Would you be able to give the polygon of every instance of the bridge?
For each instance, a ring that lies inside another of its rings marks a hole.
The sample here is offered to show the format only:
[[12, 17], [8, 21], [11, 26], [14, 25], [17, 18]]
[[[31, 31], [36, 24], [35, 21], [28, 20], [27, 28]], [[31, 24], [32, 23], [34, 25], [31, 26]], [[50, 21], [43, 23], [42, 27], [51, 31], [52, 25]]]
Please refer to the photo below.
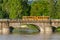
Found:
[[52, 30], [52, 27], [56, 27], [56, 28], [60, 26], [60, 19], [43, 19], [35, 20], [37, 19], [32, 20], [28, 20], [27, 18], [27, 20], [23, 19], [0, 19], [0, 33], [4, 33], [3, 34], [7, 33], [8, 35], [9, 31], [9, 27], [11, 26], [15, 28], [18, 27], [20, 27], [21, 24], [32, 24], [38, 26], [40, 30], [42, 33], [47, 32], [52, 32], [53, 28]]

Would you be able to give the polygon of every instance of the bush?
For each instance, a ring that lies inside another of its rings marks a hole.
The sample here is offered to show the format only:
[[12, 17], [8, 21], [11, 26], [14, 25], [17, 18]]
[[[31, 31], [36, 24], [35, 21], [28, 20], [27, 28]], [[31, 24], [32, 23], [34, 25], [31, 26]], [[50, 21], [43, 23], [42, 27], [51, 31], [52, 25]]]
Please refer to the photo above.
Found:
[[60, 32], [60, 27], [56, 28], [56, 31], [59, 32]]

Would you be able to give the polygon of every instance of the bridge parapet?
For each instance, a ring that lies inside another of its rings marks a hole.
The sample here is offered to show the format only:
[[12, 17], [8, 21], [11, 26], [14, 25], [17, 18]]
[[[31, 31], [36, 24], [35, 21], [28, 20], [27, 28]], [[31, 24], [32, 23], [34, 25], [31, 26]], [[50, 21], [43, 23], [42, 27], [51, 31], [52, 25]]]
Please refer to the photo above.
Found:
[[60, 22], [60, 19], [51, 19], [51, 22]]
[[56, 28], [60, 26], [60, 19], [51, 19], [51, 23], [52, 21], [51, 26], [57, 27]]

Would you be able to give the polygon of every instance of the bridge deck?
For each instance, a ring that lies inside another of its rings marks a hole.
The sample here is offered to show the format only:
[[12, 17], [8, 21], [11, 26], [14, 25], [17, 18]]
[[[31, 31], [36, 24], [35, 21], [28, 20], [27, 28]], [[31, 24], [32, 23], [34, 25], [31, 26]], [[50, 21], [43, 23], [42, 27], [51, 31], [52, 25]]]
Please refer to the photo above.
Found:
[[13, 23], [17, 23], [22, 22], [20, 23], [26, 22], [30, 22], [28, 23], [32, 22], [35, 23], [40, 22], [38, 23], [43, 22], [56, 22], [54, 23], [59, 22], [60, 24], [60, 20], [40, 20], [39, 21], [37, 20], [38, 21], [34, 20], [31, 21], [27, 20], [15, 19], [17, 20], [13, 19], [15, 20], [7, 19], [0, 19], [0, 22], [8, 22]]

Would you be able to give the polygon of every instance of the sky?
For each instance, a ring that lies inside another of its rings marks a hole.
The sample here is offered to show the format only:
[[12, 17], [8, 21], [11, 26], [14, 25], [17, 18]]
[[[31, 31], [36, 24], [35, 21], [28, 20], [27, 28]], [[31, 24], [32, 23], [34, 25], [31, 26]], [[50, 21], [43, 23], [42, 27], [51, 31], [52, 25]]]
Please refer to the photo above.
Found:
[[34, 0], [27, 0], [30, 1], [36, 1]]
[[33, 0], [29, 0], [27, 1], [31, 1]]
[[39, 1], [37, 0], [27, 0], [30, 1]]
[[28, 0], [28, 4], [31, 4], [33, 0]]
[[30, 4], [34, 1], [38, 1], [36, 0], [28, 0], [28, 4]]

